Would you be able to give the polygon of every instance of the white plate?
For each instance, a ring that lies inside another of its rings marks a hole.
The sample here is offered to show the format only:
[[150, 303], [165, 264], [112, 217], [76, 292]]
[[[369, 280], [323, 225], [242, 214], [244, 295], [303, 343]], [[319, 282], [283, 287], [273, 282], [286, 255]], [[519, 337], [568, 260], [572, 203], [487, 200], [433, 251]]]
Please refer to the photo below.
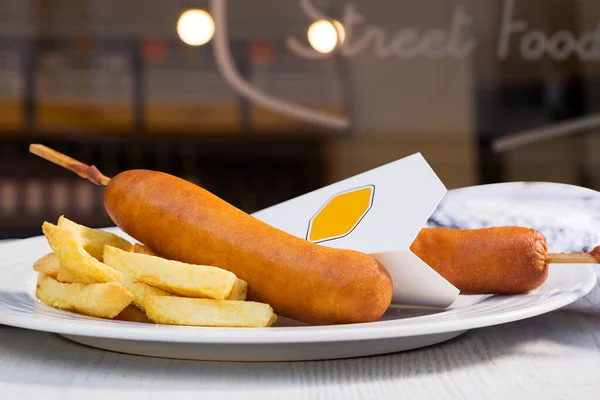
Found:
[[396, 352], [431, 345], [453, 338], [470, 329], [500, 324], [531, 317], [560, 308], [587, 294], [595, 285], [595, 276], [588, 265], [568, 265], [552, 266], [547, 282], [535, 292], [527, 295], [499, 297], [473, 296], [461, 296], [458, 302], [448, 311], [391, 308], [380, 322], [338, 326], [303, 326], [282, 318], [277, 327], [264, 329], [189, 327], [144, 324], [98, 319], [53, 309], [34, 298], [36, 274], [32, 269], [33, 262], [51, 250], [44, 237], [36, 237], [0, 246], [0, 323], [23, 328], [56, 333], [76, 342], [108, 350], [143, 355], [174, 358], [231, 361], [282, 361], [344, 358]]

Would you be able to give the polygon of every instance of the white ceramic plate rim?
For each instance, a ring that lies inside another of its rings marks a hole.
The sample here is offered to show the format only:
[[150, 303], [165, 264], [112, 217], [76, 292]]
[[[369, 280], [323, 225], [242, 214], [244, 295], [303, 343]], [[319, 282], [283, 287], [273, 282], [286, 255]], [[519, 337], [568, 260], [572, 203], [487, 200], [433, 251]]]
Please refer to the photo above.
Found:
[[[61, 319], [45, 316], [13, 313], [4, 311], [0, 312], [0, 323], [17, 327], [68, 335], [155, 342], [238, 344], [317, 343], [386, 339], [461, 331], [506, 323], [528, 318], [558, 309], [571, 303], [584, 296], [592, 290], [596, 282], [594, 273], [590, 265], [574, 265], [573, 268], [580, 268], [585, 278], [569, 292], [555, 298], [549, 296], [544, 302], [498, 312], [493, 312], [489, 315], [461, 316], [462, 309], [446, 311], [442, 313], [380, 322], [347, 325], [258, 328], [227, 328], [197, 327], [139, 324], [119, 321], [108, 321], [55, 310], [71, 317], [75, 315], [77, 320]], [[45, 254], [46, 242], [44, 236], [40, 236], [0, 246], [2, 252], [24, 252]], [[499, 300], [499, 304], [527, 302], [527, 296], [512, 296], [503, 300]], [[49, 307], [36, 300], [38, 307]], [[31, 269], [29, 265], [17, 267]], [[32, 269], [31, 276], [36, 276]], [[440, 314], [445, 318], [440, 321]]]

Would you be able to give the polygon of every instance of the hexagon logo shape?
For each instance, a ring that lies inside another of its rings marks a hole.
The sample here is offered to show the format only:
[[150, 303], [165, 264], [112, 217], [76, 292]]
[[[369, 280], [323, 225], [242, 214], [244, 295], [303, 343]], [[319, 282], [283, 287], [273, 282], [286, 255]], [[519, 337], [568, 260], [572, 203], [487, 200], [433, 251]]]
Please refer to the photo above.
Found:
[[319, 243], [344, 237], [350, 234], [361, 222], [372, 207], [375, 193], [375, 185], [367, 185], [339, 193], [331, 197], [317, 212], [310, 220], [308, 229], [306, 239], [314, 243]]

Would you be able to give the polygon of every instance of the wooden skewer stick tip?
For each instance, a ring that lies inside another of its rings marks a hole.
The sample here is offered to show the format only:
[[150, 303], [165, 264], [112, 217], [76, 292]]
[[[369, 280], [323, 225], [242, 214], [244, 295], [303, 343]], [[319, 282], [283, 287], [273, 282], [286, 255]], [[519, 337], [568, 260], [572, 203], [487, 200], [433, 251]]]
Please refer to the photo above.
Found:
[[29, 150], [31, 153], [36, 155], [62, 167], [74, 172], [81, 177], [87, 179], [93, 183], [100, 186], [106, 186], [110, 182], [110, 178], [104, 175], [94, 166], [87, 165], [66, 155], [56, 151], [46, 146], [39, 144], [31, 144]]

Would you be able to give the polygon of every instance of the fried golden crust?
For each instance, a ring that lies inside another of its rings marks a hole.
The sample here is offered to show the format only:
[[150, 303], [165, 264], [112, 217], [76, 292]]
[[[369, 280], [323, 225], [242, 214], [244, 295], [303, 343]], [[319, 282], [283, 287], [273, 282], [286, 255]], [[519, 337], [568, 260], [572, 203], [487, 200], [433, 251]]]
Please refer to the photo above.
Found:
[[424, 228], [411, 246], [412, 251], [425, 262], [456, 287], [464, 294], [513, 294], [524, 293], [539, 287], [546, 279], [548, 274], [547, 255], [547, 243], [544, 235], [533, 229], [517, 227], [498, 227], [494, 228], [468, 230], [447, 228]]
[[371, 256], [356, 251], [335, 249], [314, 244], [276, 229], [252, 217], [203, 189], [186, 181], [164, 173], [144, 170], [132, 170], [121, 173], [112, 179], [105, 192], [105, 206], [112, 220], [124, 231], [145, 245], [167, 258], [193, 264], [210, 265], [229, 270], [248, 283], [248, 300], [269, 303], [277, 314], [312, 324], [336, 324], [370, 322], [378, 320], [389, 306], [392, 296], [392, 281], [386, 269]]

